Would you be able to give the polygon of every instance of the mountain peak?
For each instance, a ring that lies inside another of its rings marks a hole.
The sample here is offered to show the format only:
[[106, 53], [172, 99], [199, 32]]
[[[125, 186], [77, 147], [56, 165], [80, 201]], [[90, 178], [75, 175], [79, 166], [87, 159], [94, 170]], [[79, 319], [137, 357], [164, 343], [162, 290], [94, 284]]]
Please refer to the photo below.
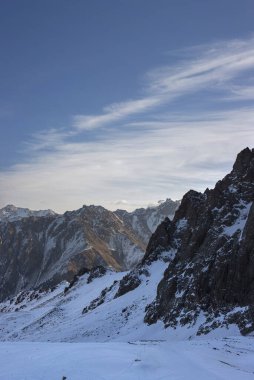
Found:
[[247, 173], [251, 171], [251, 172], [254, 176], [254, 149], [250, 149], [247, 147], [241, 151], [237, 156], [236, 160], [233, 167], [233, 171], [238, 174], [242, 175], [246, 175]]
[[254, 308], [253, 285], [254, 281], [253, 240], [254, 206], [254, 149], [245, 148], [238, 154], [232, 171], [216, 184], [215, 188], [202, 194], [191, 190], [184, 196], [172, 222], [159, 226], [149, 242], [145, 258], [151, 260], [166, 252], [175, 254], [158, 287], [156, 300], [147, 307], [147, 313], [144, 320], [148, 323], [154, 323], [159, 319], [163, 321], [166, 327], [171, 326], [183, 325], [197, 321], [198, 316], [203, 314], [207, 320], [200, 325], [198, 334], [207, 333], [215, 328], [232, 324], [236, 324], [243, 335], [254, 331], [254, 323], [253, 312]]
[[2, 208], [2, 210], [11, 211], [17, 210], [17, 207], [16, 206], [12, 204], [10, 204], [6, 205], [6, 206]]
[[57, 215], [55, 212], [49, 209], [47, 210], [42, 210], [34, 211], [27, 208], [18, 207], [12, 204], [8, 204], [0, 210], [0, 221], [16, 221], [25, 218], [33, 216], [36, 217], [40, 217], [53, 216]]

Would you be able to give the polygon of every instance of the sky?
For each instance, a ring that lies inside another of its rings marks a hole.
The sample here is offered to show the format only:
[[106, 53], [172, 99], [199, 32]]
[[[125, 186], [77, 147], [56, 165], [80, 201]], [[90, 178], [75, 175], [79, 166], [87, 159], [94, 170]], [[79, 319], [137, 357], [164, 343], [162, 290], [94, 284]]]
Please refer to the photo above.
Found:
[[131, 210], [153, 204], [166, 198], [179, 199], [190, 189], [201, 191], [214, 186], [216, 182], [231, 170], [236, 154], [247, 146], [254, 148], [254, 0], [35, 0], [2, 0], [0, 18], [0, 44], [1, 48], [0, 75], [0, 207], [10, 204], [33, 209], [52, 209], [58, 212], [76, 209], [85, 204], [97, 204], [113, 210], [120, 208]]

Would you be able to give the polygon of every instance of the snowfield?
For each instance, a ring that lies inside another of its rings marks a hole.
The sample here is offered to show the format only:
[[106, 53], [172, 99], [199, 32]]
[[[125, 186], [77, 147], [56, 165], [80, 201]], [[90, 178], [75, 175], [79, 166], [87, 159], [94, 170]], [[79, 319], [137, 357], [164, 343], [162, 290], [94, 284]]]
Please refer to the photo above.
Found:
[[0, 380], [62, 380], [65, 376], [67, 380], [137, 380], [141, 379], [152, 380], [224, 380], [245, 380], [254, 378], [254, 342], [252, 338], [237, 337], [211, 340], [199, 340], [179, 342], [145, 341], [96, 343], [30, 343], [26, 342], [12, 343], [0, 343], [1, 368], [0, 375]]
[[[167, 261], [159, 260], [146, 267], [146, 272], [139, 275], [141, 282], [137, 288], [115, 299], [120, 280], [129, 272], [121, 273], [109, 271], [103, 276], [88, 282], [88, 274], [83, 275], [75, 285], [66, 292], [65, 289], [68, 283], [63, 283], [51, 292], [35, 294], [31, 292], [0, 304], [0, 380], [64, 380], [114, 380], [137, 380], [141, 379], [152, 380], [229, 380], [254, 379], [254, 337], [242, 337], [234, 324], [226, 328], [218, 328], [208, 335], [198, 337], [196, 334], [198, 326], [203, 322], [201, 315], [197, 324], [174, 329], [170, 328], [165, 329], [162, 321], [150, 326], [144, 324], [145, 306], [154, 300], [158, 284], [174, 252], [165, 252], [162, 256]], [[100, 300], [103, 293], [103, 302], [94, 304], [94, 300]]]

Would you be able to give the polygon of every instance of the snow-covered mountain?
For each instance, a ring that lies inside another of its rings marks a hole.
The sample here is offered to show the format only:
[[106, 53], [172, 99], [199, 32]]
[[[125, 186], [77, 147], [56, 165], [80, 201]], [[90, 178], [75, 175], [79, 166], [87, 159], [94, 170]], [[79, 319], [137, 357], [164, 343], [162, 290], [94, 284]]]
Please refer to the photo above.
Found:
[[33, 216], [36, 217], [44, 217], [48, 216], [57, 215], [55, 212], [49, 209], [47, 210], [42, 210], [34, 211], [27, 208], [23, 208], [17, 207], [13, 205], [8, 205], [1, 209], [0, 210], [0, 222], [3, 221], [16, 221], [25, 218]]
[[[172, 221], [165, 219], [158, 227], [150, 239], [144, 258], [135, 268], [127, 272], [118, 272], [101, 266], [80, 272], [71, 283], [65, 281], [49, 289], [23, 291], [6, 301], [0, 304], [0, 353], [2, 360], [0, 379], [18, 380], [23, 378], [40, 380], [49, 377], [78, 380], [85, 377], [100, 379], [133, 379], [145, 376], [149, 380], [157, 380], [166, 378], [224, 380], [229, 378], [233, 380], [252, 379], [254, 371], [253, 359], [254, 349], [254, 301], [253, 297], [254, 271], [254, 242], [253, 237], [254, 215], [254, 150], [245, 149], [238, 156], [231, 173], [218, 182], [213, 190], [206, 190], [204, 194], [191, 191], [186, 194]], [[82, 208], [79, 212], [84, 218]]]
[[175, 215], [173, 221], [166, 220], [160, 225], [150, 241], [143, 262], [151, 261], [164, 251], [169, 252], [175, 252], [175, 258], [166, 270], [158, 287], [156, 299], [146, 309], [145, 322], [151, 324], [161, 321], [167, 326], [174, 326], [193, 324], [203, 315], [203, 321], [199, 327], [198, 334], [205, 334], [216, 328], [226, 327], [230, 325], [237, 325], [242, 334], [254, 333], [254, 241], [253, 237], [254, 221], [254, 149], [247, 148], [238, 154], [232, 171], [216, 184], [215, 188], [211, 190], [207, 189], [203, 194], [191, 190], [184, 196], [180, 206]]
[[161, 222], [167, 217], [170, 219], [173, 219], [175, 212], [180, 205], [180, 201], [174, 201], [169, 198], [164, 201], [159, 201], [158, 205], [145, 208], [139, 208], [132, 212], [128, 212], [124, 210], [116, 210], [115, 214], [119, 216], [121, 220], [123, 220], [125, 224], [131, 227], [146, 244], [147, 244], [152, 234], [156, 229]]
[[[73, 277], [85, 268], [91, 268], [98, 265], [113, 268], [118, 271], [133, 268], [143, 257], [147, 242], [147, 235], [153, 232], [147, 228], [145, 237], [138, 233], [134, 226], [127, 222], [116, 213], [110, 211], [100, 206], [84, 206], [80, 209], [59, 215], [49, 212], [42, 216], [28, 210], [18, 209], [14, 207], [6, 207], [4, 210], [6, 218], [0, 222], [0, 273], [1, 277], [0, 290], [0, 301], [23, 290], [33, 289], [41, 286], [45, 288], [57, 284], [63, 280], [72, 281]], [[144, 208], [141, 214], [140, 210], [131, 214], [137, 222], [137, 226], [147, 225]], [[164, 219], [167, 207], [162, 204], [152, 210], [158, 220]], [[175, 203], [175, 210], [179, 203], [171, 201], [170, 213]], [[151, 210], [148, 208], [147, 215], [148, 221], [151, 214]]]
[[14, 222], [0, 222], [0, 229], [1, 242], [0, 247], [0, 270], [1, 280], [0, 289], [1, 299], [13, 295], [22, 290], [40, 287], [46, 288], [57, 284], [63, 280], [71, 281], [75, 275], [85, 268], [91, 268], [98, 265], [102, 265], [106, 267], [111, 267], [118, 271], [136, 264], [144, 256], [145, 244], [136, 236], [135, 231], [131, 230], [113, 213], [99, 206], [85, 206], [78, 210], [61, 214], [44, 217], [26, 217]]
[[152, 235], [142, 262], [129, 272], [123, 273], [119, 272], [94, 270], [79, 277], [76, 282], [70, 285], [62, 284], [50, 292], [24, 292], [1, 305], [1, 329], [3, 339], [11, 340], [58, 341], [94, 341], [181, 338], [190, 338], [209, 333], [213, 336], [244, 334], [253, 334], [254, 330], [254, 289], [254, 244], [253, 237], [254, 215], [254, 150], [245, 149], [238, 155], [232, 171], [223, 180], [218, 182], [213, 190], [206, 190], [204, 194], [191, 191], [186, 194], [172, 221], [165, 219]]

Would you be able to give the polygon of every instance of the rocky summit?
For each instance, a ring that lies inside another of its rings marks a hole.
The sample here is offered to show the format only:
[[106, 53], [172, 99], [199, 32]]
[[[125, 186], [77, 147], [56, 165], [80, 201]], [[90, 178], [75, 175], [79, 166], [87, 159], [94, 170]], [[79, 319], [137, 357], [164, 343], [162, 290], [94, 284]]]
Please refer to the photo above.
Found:
[[164, 321], [165, 327], [199, 323], [198, 334], [207, 333], [216, 328], [236, 324], [243, 335], [254, 331], [254, 204], [254, 149], [246, 148], [238, 154], [236, 161], [231, 172], [211, 190], [207, 189], [203, 194], [192, 190], [185, 195], [172, 221], [167, 219], [160, 225], [152, 236], [142, 263], [145, 265], [157, 260], [159, 256], [166, 252], [171, 252], [174, 256], [158, 285], [156, 299], [146, 307], [145, 323], [152, 324], [159, 320]]

